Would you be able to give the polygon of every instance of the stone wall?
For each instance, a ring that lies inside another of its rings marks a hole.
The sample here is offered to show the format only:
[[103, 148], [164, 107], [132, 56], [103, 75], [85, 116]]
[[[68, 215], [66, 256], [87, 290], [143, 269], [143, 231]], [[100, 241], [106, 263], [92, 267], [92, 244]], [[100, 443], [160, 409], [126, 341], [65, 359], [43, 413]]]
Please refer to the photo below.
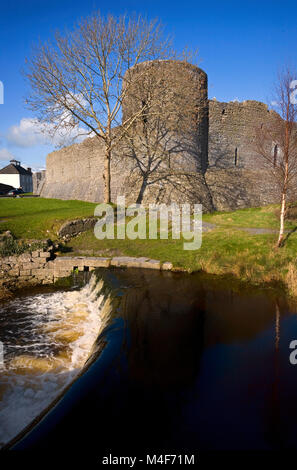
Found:
[[209, 168], [235, 168], [233, 167], [245, 168], [249, 170], [258, 170], [263, 168], [263, 159], [256, 153], [255, 146], [255, 137], [256, 131], [261, 125], [268, 124], [275, 115], [275, 112], [269, 110], [266, 104], [257, 101], [231, 102], [227, 103], [209, 100], [209, 139], [208, 162]]
[[94, 217], [88, 217], [90, 218], [76, 219], [64, 222], [60, 228], [57, 233], [58, 237], [67, 240], [84, 232], [93, 229], [98, 219]]
[[[255, 120], [252, 119], [254, 106], [258, 122], [269, 116], [266, 106], [260, 103], [232, 103], [227, 106], [223, 103], [211, 102], [210, 110], [209, 166], [206, 172], [173, 172], [164, 176], [160, 173], [153, 174], [148, 180], [143, 196], [142, 203], [167, 203], [178, 202], [203, 203], [204, 211], [219, 210], [232, 210], [237, 208], [263, 205], [279, 201], [279, 191], [270, 173], [261, 168], [261, 162], [251, 149]], [[93, 138], [52, 153], [47, 158], [47, 170], [45, 184], [41, 196], [63, 199], [76, 199], [102, 203], [104, 185], [102, 176], [103, 168], [103, 150], [97, 138]], [[135, 202], [139, 194], [143, 180], [137, 171], [119, 156], [112, 159], [112, 199], [115, 203], [117, 195], [125, 195], [127, 204]], [[226, 106], [230, 121], [225, 120], [219, 126], [217, 122]], [[236, 145], [238, 150], [237, 165], [233, 164]], [[234, 119], [247, 122], [245, 126], [234, 123]], [[217, 144], [213, 145], [215, 135]], [[239, 118], [241, 112], [244, 118]]]
[[102, 177], [103, 169], [103, 153], [102, 143], [97, 139], [87, 139], [80, 144], [75, 144], [53, 152], [47, 156], [46, 167], [46, 180], [41, 195], [42, 197], [64, 199], [78, 199], [87, 201], [98, 202], [103, 200], [103, 181]]
[[156, 60], [141, 63], [128, 70], [125, 76], [123, 87], [127, 89], [122, 108], [123, 114], [123, 122], [127, 122], [138, 114], [141, 114], [133, 134], [143, 134], [143, 126], [146, 129], [145, 137], [154, 129], [156, 140], [150, 143], [152, 156], [157, 140], [166, 152], [171, 146], [171, 167], [193, 171], [205, 171], [207, 163], [208, 139], [208, 83], [207, 74], [201, 69], [187, 62], [170, 60]]
[[39, 171], [32, 174], [33, 190], [33, 194], [36, 195], [40, 195], [41, 192], [45, 181], [46, 171], [47, 170], [41, 170], [43, 171]]
[[[164, 202], [203, 202], [209, 211], [211, 208], [207, 188], [201, 175], [206, 169], [207, 157], [208, 119], [207, 75], [198, 67], [178, 61], [154, 61], [141, 64], [126, 73], [125, 82], [127, 87], [127, 75], [133, 74], [133, 81], [123, 103], [123, 121], [135, 114], [147, 99], [145, 83], [149, 80], [148, 94], [154, 95], [149, 104], [149, 110], [145, 117], [141, 116], [134, 122], [133, 133], [133, 149], [129, 138], [123, 139], [113, 152], [111, 163], [111, 198], [114, 203], [118, 195], [125, 196], [128, 203], [137, 202], [147, 203]], [[103, 170], [104, 166], [104, 141], [95, 137], [51, 153], [47, 158], [47, 169], [45, 183], [41, 192], [42, 197], [65, 199], [79, 199], [94, 202], [102, 202], [104, 190]], [[140, 172], [136, 160], [130, 157], [132, 152], [141, 160], [143, 169], [154, 153], [152, 167], [156, 168], [145, 175]], [[122, 131], [120, 126], [113, 130], [114, 134]], [[159, 147], [156, 153], [156, 141]], [[148, 133], [151, 139], [148, 144]], [[146, 152], [149, 144], [150, 151]]]
[[7, 297], [10, 290], [14, 290], [22, 287], [27, 287], [31, 285], [52, 284], [61, 278], [67, 277], [77, 270], [80, 271], [91, 271], [97, 268], [122, 267], [131, 268], [156, 269], [166, 271], [172, 270], [173, 266], [171, 262], [162, 262], [144, 257], [137, 258], [129, 257], [115, 257], [111, 258], [97, 257], [55, 257], [52, 246], [48, 248], [36, 250], [31, 253], [25, 253], [18, 256], [11, 256], [0, 258], [0, 299]]
[[31, 253], [24, 253], [20, 255], [16, 255], [0, 258], [0, 277], [1, 285], [6, 285], [9, 287], [14, 286], [14, 284], [20, 285], [45, 283], [52, 283], [54, 279], [53, 253], [53, 247], [35, 250]]
[[222, 211], [234, 210], [242, 208], [253, 207], [257, 207], [278, 202], [280, 201], [280, 191], [274, 180], [270, 172], [263, 170], [264, 171], [249, 170], [241, 167], [225, 169], [215, 168], [210, 169], [206, 172], [205, 179], [212, 198], [213, 207], [217, 210]]
[[[45, 184], [41, 193], [42, 198], [75, 199], [93, 202], [102, 202], [104, 190], [103, 171], [103, 144], [96, 138], [90, 138], [80, 144], [76, 144], [51, 153], [47, 158], [47, 167]], [[143, 199], [143, 204], [152, 203], [190, 202], [203, 203], [208, 210], [212, 209], [208, 190], [202, 173], [196, 173], [180, 170], [169, 172], [154, 172], [148, 180]], [[135, 202], [140, 191], [143, 179], [135, 169], [132, 163], [121, 158], [120, 150], [112, 157], [111, 168], [111, 193], [112, 201], [116, 203], [116, 197], [124, 195], [128, 204]]]
[[[123, 119], [126, 119], [145, 102], [145, 81], [141, 89], [144, 71], [149, 70], [149, 75], [157, 78], [165, 87], [166, 92], [163, 98], [166, 105], [166, 125], [171, 132], [169, 142], [171, 146], [176, 135], [176, 128], [170, 120], [171, 115], [177, 116], [173, 96], [177, 99], [180, 93], [186, 104], [191, 99], [195, 105], [196, 112], [192, 114], [187, 127], [195, 129], [195, 133], [190, 135], [185, 139], [187, 148], [177, 154], [172, 161], [159, 165], [157, 169], [146, 177], [141, 173], [135, 160], [131, 156], [124, 140], [113, 153], [111, 163], [111, 201], [116, 202], [117, 195], [126, 196], [127, 205], [133, 202], [152, 203], [203, 203], [204, 211], [219, 210], [230, 210], [242, 207], [256, 206], [279, 202], [279, 192], [274, 180], [255, 150], [255, 129], [268, 124], [277, 115], [263, 103], [252, 101], [221, 103], [215, 100], [207, 101], [207, 75], [200, 69], [189, 64], [170, 61], [158, 61], [141, 64], [130, 72], [136, 82], [135, 89], [131, 88], [123, 104]], [[97, 202], [103, 202], [104, 183], [103, 178], [104, 154], [104, 144], [97, 138], [93, 138], [52, 153], [47, 158], [47, 173], [41, 196], [62, 199], [76, 199]], [[149, 118], [146, 114], [135, 127], [133, 137], [135, 143], [141, 140], [144, 127], [148, 131]], [[145, 160], [145, 145], [137, 149]], [[179, 80], [185, 85], [182, 93]], [[113, 131], [120, 132], [120, 126]], [[274, 143], [270, 142], [272, 151]], [[180, 141], [184, 144], [182, 135]]]

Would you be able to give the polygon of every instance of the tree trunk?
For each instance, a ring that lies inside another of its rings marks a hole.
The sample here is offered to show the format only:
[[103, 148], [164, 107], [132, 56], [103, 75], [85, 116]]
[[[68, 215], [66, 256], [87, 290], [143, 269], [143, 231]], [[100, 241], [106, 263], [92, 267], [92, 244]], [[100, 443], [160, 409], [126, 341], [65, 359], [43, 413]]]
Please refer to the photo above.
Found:
[[110, 145], [106, 144], [105, 154], [104, 169], [104, 176], [103, 174], [105, 186], [104, 189], [104, 202], [106, 203], [110, 203], [111, 201], [111, 176], [110, 172], [111, 154]]
[[282, 196], [281, 210], [280, 217], [280, 227], [279, 236], [277, 244], [277, 247], [281, 247], [283, 242], [284, 236], [284, 225], [286, 206], [286, 191], [283, 191]]
[[139, 204], [141, 204], [143, 199], [144, 193], [147, 186], [147, 176], [143, 176], [141, 187], [138, 195], [136, 203]]
[[284, 226], [286, 210], [286, 201], [288, 185], [289, 171], [289, 152], [290, 136], [289, 129], [288, 114], [287, 119], [285, 125], [285, 137], [284, 160], [284, 178], [282, 190], [282, 198], [280, 218], [280, 227], [279, 236], [277, 244], [277, 248], [283, 246], [284, 238]]

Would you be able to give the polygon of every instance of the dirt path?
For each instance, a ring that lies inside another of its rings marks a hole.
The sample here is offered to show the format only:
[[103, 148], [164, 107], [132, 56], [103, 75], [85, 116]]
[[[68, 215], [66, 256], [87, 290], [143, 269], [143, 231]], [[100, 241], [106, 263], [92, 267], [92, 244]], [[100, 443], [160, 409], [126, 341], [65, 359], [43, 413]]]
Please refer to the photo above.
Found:
[[[230, 228], [239, 231], [243, 231], [253, 235], [270, 234], [277, 234], [279, 231], [275, 229], [262, 228], [248, 227], [234, 227], [230, 226], [232, 227], [227, 227], [225, 228]], [[202, 232], [208, 232], [213, 230], [217, 228], [224, 228], [224, 226], [217, 225], [212, 223], [203, 222]], [[286, 229], [285, 233], [289, 233], [291, 231], [287, 230]]]

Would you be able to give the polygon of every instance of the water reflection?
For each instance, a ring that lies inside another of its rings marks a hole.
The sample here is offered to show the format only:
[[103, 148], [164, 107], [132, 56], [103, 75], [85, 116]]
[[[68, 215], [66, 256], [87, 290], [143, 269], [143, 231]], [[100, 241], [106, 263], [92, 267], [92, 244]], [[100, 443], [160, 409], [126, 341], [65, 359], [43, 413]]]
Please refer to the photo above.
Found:
[[[152, 426], [152, 421], [158, 416], [158, 429], [154, 431], [154, 439], [147, 438], [153, 447], [159, 443], [192, 448], [197, 447], [205, 449], [259, 449], [278, 448], [282, 446], [281, 435], [279, 384], [280, 380], [280, 326], [282, 316], [289, 315], [285, 299], [273, 296], [262, 290], [237, 292], [225, 285], [220, 288], [215, 284], [195, 276], [187, 277], [167, 275], [161, 278], [142, 273], [138, 280], [142, 287], [130, 288], [125, 297], [122, 314], [130, 325], [131, 343], [128, 353], [130, 382], [132, 386], [134, 403], [145, 402], [148, 413], [142, 412], [140, 417]], [[284, 350], [282, 360], [288, 362], [288, 353]], [[141, 421], [136, 416], [135, 427], [141, 426]]]
[[[272, 290], [244, 289], [211, 277], [191, 276], [137, 270], [121, 271], [101, 272], [106, 281], [118, 288], [121, 301], [114, 315], [123, 321], [120, 327], [117, 322], [106, 334], [106, 345], [110, 336], [118, 346], [108, 347], [91, 370], [76, 383], [75, 392], [67, 396], [51, 417], [52, 431], [46, 419], [32, 437], [23, 443], [23, 448], [63, 449], [68, 446], [77, 446], [82, 451], [96, 449], [97, 454], [125, 451], [125, 455], [160, 450], [181, 452], [203, 450], [247, 450], [297, 448], [297, 369], [289, 363], [289, 342], [297, 337], [297, 319], [294, 309], [289, 307], [285, 298]], [[74, 423], [79, 423], [80, 433]]]

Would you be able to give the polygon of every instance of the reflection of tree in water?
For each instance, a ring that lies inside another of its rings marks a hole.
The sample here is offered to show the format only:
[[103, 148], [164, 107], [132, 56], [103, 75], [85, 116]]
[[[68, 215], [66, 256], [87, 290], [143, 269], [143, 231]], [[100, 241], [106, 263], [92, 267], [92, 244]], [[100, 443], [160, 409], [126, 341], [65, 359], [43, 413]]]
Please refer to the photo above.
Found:
[[284, 431], [281, 418], [280, 401], [280, 317], [281, 313], [279, 300], [275, 299], [275, 310], [274, 333], [274, 346], [272, 378], [272, 386], [269, 394], [267, 408], [267, 430], [268, 438], [274, 449], [280, 449], [285, 439]]

